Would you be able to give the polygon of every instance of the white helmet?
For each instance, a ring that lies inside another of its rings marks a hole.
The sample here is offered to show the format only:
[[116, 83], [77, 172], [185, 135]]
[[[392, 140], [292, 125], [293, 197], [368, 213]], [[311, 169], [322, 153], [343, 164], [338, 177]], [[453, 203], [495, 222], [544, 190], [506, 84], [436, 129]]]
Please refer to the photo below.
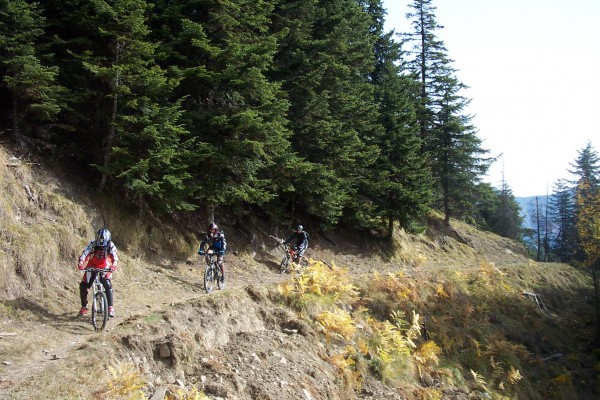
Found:
[[98, 247], [107, 247], [109, 244], [111, 240], [111, 234], [109, 230], [105, 228], [101, 228], [96, 234], [95, 239], [95, 246]]

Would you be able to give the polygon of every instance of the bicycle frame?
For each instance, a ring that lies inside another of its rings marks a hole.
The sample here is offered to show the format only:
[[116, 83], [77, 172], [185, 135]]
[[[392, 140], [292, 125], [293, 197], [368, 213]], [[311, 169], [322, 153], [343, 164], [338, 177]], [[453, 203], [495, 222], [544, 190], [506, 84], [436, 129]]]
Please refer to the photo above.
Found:
[[108, 270], [91, 268], [86, 268], [85, 270], [88, 283], [92, 273], [96, 273], [94, 280], [91, 286], [92, 290], [91, 315], [91, 321], [95, 330], [103, 330], [106, 326], [108, 319], [108, 302], [103, 284], [100, 280], [100, 275]]
[[208, 250], [205, 255], [206, 268], [204, 274], [204, 285], [205, 291], [209, 294], [211, 293], [216, 280], [219, 290], [224, 289], [225, 283], [221, 281], [221, 272], [220, 267], [218, 264], [218, 257], [216, 253], [212, 250]]
[[[289, 268], [290, 260], [294, 264], [298, 265], [299, 257], [297, 252], [291, 244], [286, 244], [288, 245], [281, 244], [281, 247], [285, 254], [285, 255], [280, 264], [280, 273], [286, 273]], [[303, 260], [303, 266], [305, 266], [305, 260]]]

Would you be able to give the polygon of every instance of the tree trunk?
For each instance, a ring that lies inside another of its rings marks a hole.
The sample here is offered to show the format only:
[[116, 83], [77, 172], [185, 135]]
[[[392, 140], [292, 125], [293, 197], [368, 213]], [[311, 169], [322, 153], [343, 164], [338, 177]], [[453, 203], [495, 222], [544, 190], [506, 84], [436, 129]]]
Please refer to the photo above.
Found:
[[594, 303], [596, 318], [594, 344], [596, 348], [600, 348], [600, 262], [596, 262], [593, 268], [592, 275], [593, 273], [594, 297]]
[[215, 222], [214, 215], [215, 208], [214, 205], [210, 204], [208, 204], [207, 207], [207, 225], [213, 222]]
[[538, 197], [536, 197], [536, 216], [537, 236], [537, 250], [536, 261], [541, 261], [541, 250], [542, 246], [541, 241], [540, 222], [541, 224], [540, 217], [540, 213], [539, 206]]
[[444, 187], [444, 194], [443, 203], [445, 219], [444, 220], [444, 226], [449, 228], [450, 224], [451, 213], [450, 206], [450, 201], [449, 197], [450, 197], [449, 191], [446, 185]]
[[[120, 83], [120, 74], [118, 71], [112, 83], [113, 103], [111, 112], [110, 125], [106, 142], [102, 172], [102, 178], [99, 187], [99, 191], [103, 190], [106, 184], [108, 172], [108, 167], [110, 160], [110, 155], [115, 139], [115, 129], [117, 116], [119, 96], [118, 95], [118, 91]], [[120, 59], [120, 45], [118, 41], [115, 45], [115, 51], [114, 64], [115, 66], [119, 65]]]
[[19, 117], [18, 102], [16, 97], [13, 93], [12, 108], [12, 134], [13, 138], [17, 141], [20, 133], [19, 130]]
[[[107, 175], [108, 167], [110, 160], [110, 153], [114, 142], [115, 134], [115, 126], [117, 114], [118, 104], [118, 95], [115, 91], [113, 98], [113, 104], [111, 114], [111, 121], [109, 131], [107, 136], [106, 145], [104, 151], [104, 157], [101, 181], [99, 187], [99, 191], [102, 191], [104, 189], [107, 179]], [[118, 83], [115, 84], [118, 85]]]

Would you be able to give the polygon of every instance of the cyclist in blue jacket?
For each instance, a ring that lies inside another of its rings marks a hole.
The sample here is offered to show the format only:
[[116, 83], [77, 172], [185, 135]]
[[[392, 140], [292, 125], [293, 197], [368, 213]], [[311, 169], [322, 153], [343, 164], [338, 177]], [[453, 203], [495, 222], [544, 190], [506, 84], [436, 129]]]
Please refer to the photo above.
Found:
[[202, 256], [206, 250], [213, 250], [217, 255], [217, 261], [220, 268], [221, 274], [221, 281], [225, 282], [224, 263], [223, 261], [226, 248], [226, 241], [225, 237], [224, 232], [219, 230], [217, 225], [213, 222], [207, 227], [207, 232], [198, 249], [198, 254]]

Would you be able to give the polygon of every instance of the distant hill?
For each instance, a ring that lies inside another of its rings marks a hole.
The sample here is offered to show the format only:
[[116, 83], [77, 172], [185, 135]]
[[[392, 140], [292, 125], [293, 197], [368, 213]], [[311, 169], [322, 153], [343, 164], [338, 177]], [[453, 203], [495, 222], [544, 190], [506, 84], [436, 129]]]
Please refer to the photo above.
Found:
[[521, 210], [520, 214], [523, 218], [522, 227], [526, 229], [531, 229], [535, 227], [532, 221], [532, 215], [534, 215], [535, 205], [535, 201], [536, 197], [541, 199], [545, 196], [539, 195], [541, 196], [519, 197], [515, 197], [516, 202], [519, 204]]

